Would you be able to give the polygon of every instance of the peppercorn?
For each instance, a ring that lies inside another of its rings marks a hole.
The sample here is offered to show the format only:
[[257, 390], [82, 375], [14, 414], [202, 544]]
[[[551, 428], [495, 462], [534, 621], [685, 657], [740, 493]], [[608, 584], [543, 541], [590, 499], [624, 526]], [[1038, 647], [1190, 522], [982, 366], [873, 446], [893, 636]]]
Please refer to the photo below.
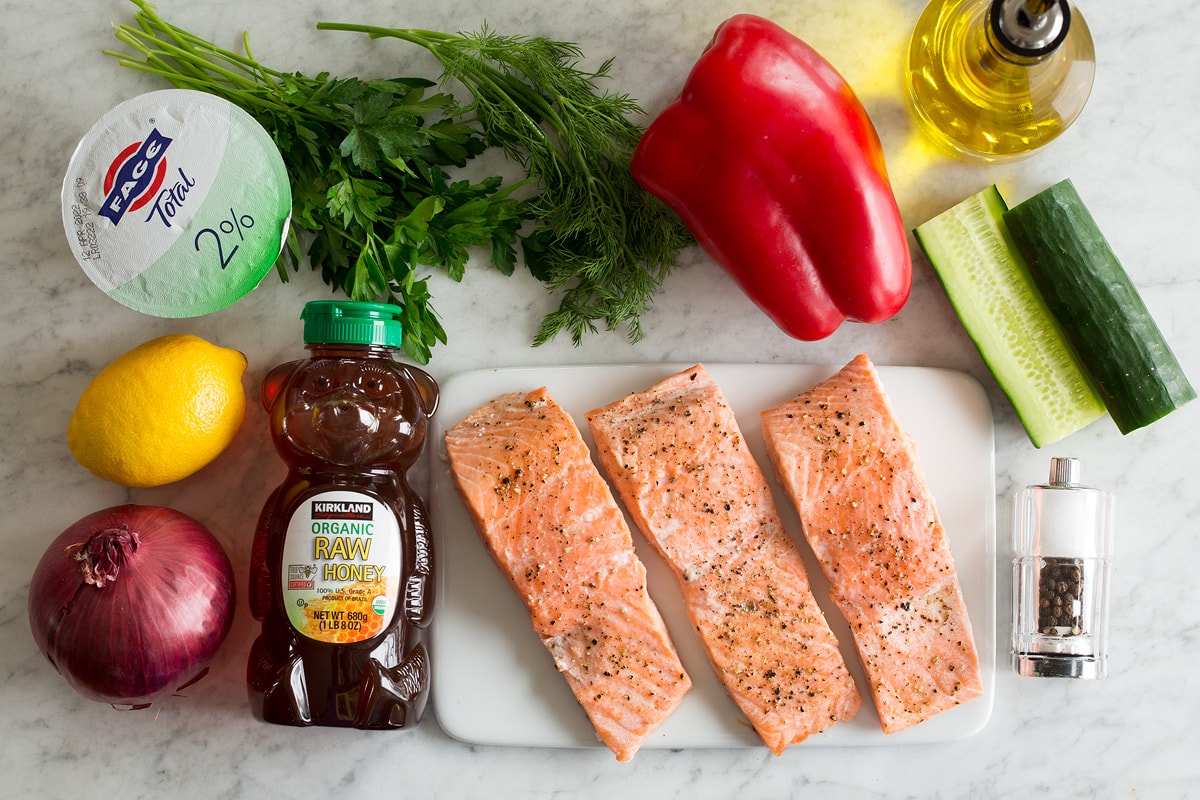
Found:
[[1079, 635], [1083, 632], [1082, 617], [1082, 561], [1078, 559], [1055, 557], [1046, 557], [1042, 562], [1039, 579], [1038, 628], [1042, 634]]

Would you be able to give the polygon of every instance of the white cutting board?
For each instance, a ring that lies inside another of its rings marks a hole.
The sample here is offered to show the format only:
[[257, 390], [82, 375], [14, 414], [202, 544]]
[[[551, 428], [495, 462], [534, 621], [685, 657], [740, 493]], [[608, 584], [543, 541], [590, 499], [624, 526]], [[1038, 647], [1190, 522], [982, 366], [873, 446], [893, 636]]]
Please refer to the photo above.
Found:
[[[604, 747], [533, 630], [523, 604], [486, 552], [455, 488], [445, 455], [443, 432], [499, 394], [545, 387], [574, 418], [589, 446], [594, 448], [583, 414], [693, 365], [679, 363], [492, 369], [460, 373], [443, 382], [433, 431], [430, 508], [439, 577], [432, 636], [432, 698], [438, 722], [450, 736], [468, 743], [533, 747]], [[880, 728], [848, 630], [828, 597], [828, 586], [800, 531], [798, 516], [776, 483], [763, 446], [759, 412], [794, 396], [836, 372], [840, 365], [704, 364], [707, 371], [721, 387], [735, 413], [744, 436], [772, 486], [781, 517], [807, 559], [810, 579], [865, 700], [857, 716], [803, 742], [797, 747], [850, 746], [938, 742], [968, 737], [986, 726], [993, 704], [996, 663], [994, 438], [991, 408], [980, 385], [964, 373], [941, 369], [909, 367], [877, 367], [902, 427], [913, 437], [952, 548], [980, 656], [985, 695], [905, 731], [886, 736]], [[689, 622], [673, 574], [631, 524], [637, 551], [647, 567], [649, 586], [694, 685], [677, 710], [647, 740], [642, 748], [763, 747], [718, 681]]]

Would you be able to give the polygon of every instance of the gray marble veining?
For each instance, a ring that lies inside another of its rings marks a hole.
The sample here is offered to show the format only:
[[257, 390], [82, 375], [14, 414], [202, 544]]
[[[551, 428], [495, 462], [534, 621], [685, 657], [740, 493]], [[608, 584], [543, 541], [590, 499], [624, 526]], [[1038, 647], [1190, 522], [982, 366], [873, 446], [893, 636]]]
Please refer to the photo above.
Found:
[[[607, 751], [473, 746], [448, 739], [432, 714], [418, 730], [394, 735], [276, 728], [253, 721], [245, 701], [245, 657], [256, 627], [242, 601], [232, 635], [204, 681], [149, 711], [120, 713], [76, 696], [35, 650], [26, 619], [26, 596], [33, 567], [53, 535], [90, 511], [123, 502], [168, 504], [199, 517], [222, 539], [238, 567], [243, 598], [253, 520], [283, 470], [270, 448], [263, 411], [253, 404], [238, 439], [212, 466], [183, 482], [151, 490], [127, 490], [94, 478], [74, 461], [65, 444], [66, 421], [89, 378], [118, 353], [163, 332], [191, 332], [247, 352], [251, 396], [266, 369], [301, 352], [298, 313], [304, 301], [327, 295], [316, 273], [301, 273], [285, 286], [271, 274], [252, 294], [224, 311], [193, 320], [157, 320], [117, 306], [95, 289], [72, 259], [60, 224], [59, 185], [74, 144], [99, 116], [120, 101], [163, 84], [119, 67], [100, 50], [113, 45], [111, 23], [130, 21], [134, 7], [118, 0], [66, 0], [52, 5], [8, 3], [0, 24], [6, 69], [0, 149], [0, 341], [6, 354], [0, 411], [0, 498], [5, 509], [0, 566], [0, 793], [11, 798], [104, 797], [677, 797], [681, 798], [1070, 797], [1179, 798], [1200, 795], [1199, 683], [1191, 675], [1200, 647], [1200, 581], [1195, 580], [1200, 506], [1191, 458], [1200, 448], [1197, 404], [1125, 438], [1105, 419], [1044, 452], [1033, 448], [918, 252], [911, 300], [895, 319], [878, 326], [847, 325], [821, 343], [797, 342], [779, 333], [700, 252], [687, 252], [644, 321], [646, 339], [633, 346], [620, 332], [530, 347], [538, 322], [555, 304], [529, 276], [506, 277], [474, 264], [460, 285], [436, 274], [430, 283], [450, 339], [429, 365], [436, 378], [479, 367], [668, 361], [841, 363], [866, 350], [878, 364], [950, 367], [972, 374], [986, 388], [995, 416], [998, 539], [1006, 535], [1008, 495], [1043, 478], [1051, 454], [1082, 458], [1089, 481], [1118, 495], [1109, 678], [1094, 683], [1024, 680], [1001, 666], [991, 722], [973, 738], [937, 745], [791, 749], [778, 759], [763, 749], [643, 751], [630, 764], [618, 765]], [[743, 10], [774, 18], [817, 47], [855, 85], [878, 127], [905, 223], [911, 227], [992, 182], [1017, 200], [1070, 176], [1137, 284], [1186, 371], [1200, 381], [1200, 332], [1194, 209], [1200, 206], [1200, 166], [1194, 138], [1200, 119], [1199, 3], [1181, 0], [1142, 4], [1079, 0], [1097, 43], [1098, 73], [1090, 104], [1070, 132], [1031, 159], [989, 168], [933, 156], [919, 141], [900, 101], [901, 57], [922, 0], [687, 2], [538, 2], [450, 0], [434, 4], [285, 2], [189, 3], [161, 0], [166, 18], [233, 48], [246, 30], [259, 60], [288, 69], [379, 76], [433, 69], [406, 45], [314, 30], [321, 18], [456, 31], [481, 27], [580, 42], [590, 60], [615, 55], [614, 88], [632, 93], [651, 115], [670, 100], [719, 21]], [[998, 567], [998, 652], [1007, 653], [1008, 565]]]

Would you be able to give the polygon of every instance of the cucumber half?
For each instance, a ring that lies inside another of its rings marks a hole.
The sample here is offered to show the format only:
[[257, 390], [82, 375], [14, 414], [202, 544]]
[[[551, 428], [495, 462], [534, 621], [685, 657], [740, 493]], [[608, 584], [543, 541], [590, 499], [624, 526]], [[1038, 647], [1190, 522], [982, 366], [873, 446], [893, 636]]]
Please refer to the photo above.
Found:
[[1004, 213], [1004, 222], [1050, 312], [1059, 322], [1082, 368], [1086, 371], [1117, 427], [1125, 434], [1152, 423], [1197, 396], [1134, 285], [1107, 242], [1071, 182], [1064, 179]]
[[1019, 251], [1014, 247], [1002, 216], [1008, 209], [996, 186], [991, 186], [916, 228], [914, 232], [962, 324], [1017, 413], [1032, 443], [1038, 448], [1059, 441], [1105, 415], [1106, 408], [1091, 381], [1078, 366], [1062, 328], [1042, 298]]

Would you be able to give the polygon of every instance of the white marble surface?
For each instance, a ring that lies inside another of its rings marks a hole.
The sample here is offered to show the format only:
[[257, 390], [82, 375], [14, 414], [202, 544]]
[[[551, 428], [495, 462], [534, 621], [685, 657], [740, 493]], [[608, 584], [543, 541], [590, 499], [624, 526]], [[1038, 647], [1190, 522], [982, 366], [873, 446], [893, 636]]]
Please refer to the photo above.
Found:
[[[460, 286], [436, 277], [433, 287], [451, 342], [436, 351], [430, 370], [439, 378], [480, 366], [662, 361], [841, 362], [866, 349], [880, 364], [945, 366], [967, 371], [985, 386], [995, 414], [997, 492], [1002, 532], [1008, 493], [1043, 476], [1052, 453], [1080, 456], [1089, 480], [1118, 494], [1118, 541], [1114, 575], [1110, 677], [1102, 682], [1040, 682], [1000, 670], [989, 726], [972, 738], [944, 744], [863, 748], [794, 748], [778, 759], [763, 749], [641, 752], [631, 764], [618, 765], [605, 750], [544, 750], [462, 745], [444, 735], [432, 714], [416, 732], [395, 734], [275, 728], [250, 718], [242, 673], [254, 626], [243, 601], [233, 632], [209, 676], [183, 696], [144, 712], [122, 713], [77, 697], [36, 651], [26, 621], [26, 596], [33, 567], [54, 534], [91, 510], [126, 501], [172, 505], [200, 518], [220, 536], [238, 565], [242, 591], [254, 517], [283, 470], [269, 449], [263, 412], [253, 407], [235, 444], [211, 468], [173, 486], [131, 492], [98, 480], [74, 462], [63, 440], [68, 417], [89, 378], [115, 355], [157, 334], [189, 331], [247, 352], [251, 390], [269, 367], [300, 352], [297, 314], [304, 301], [326, 294], [313, 272], [282, 285], [272, 276], [235, 307], [196, 320], [156, 320], [116, 306], [94, 288], [71, 258], [59, 217], [58, 188], [70, 151], [94, 120], [117, 102], [163, 84], [118, 67], [99, 52], [111, 44], [111, 22], [130, 20], [133, 7], [117, 0], [62, 0], [53, 4], [7, 3], [2, 16], [4, 137], [0, 138], [0, 341], [6, 354], [0, 415], [5, 444], [0, 460], [0, 543], [0, 794], [6, 797], [500, 797], [1006, 797], [1010, 796], [1172, 798], [1200, 795], [1199, 683], [1192, 674], [1200, 648], [1197, 516], [1200, 506], [1193, 476], [1200, 403], [1126, 438], [1105, 420], [1044, 453], [1034, 449], [961, 328], [922, 257], [916, 257], [913, 297], [896, 319], [877, 327], [848, 326], [819, 344], [790, 341], [737, 293], [724, 275], [697, 252], [688, 253], [645, 320], [646, 339], [634, 347], [618, 333], [530, 348], [536, 325], [554, 302], [528, 277], [505, 278], [475, 267]], [[1197, 150], [1200, 4], [1189, 0], [1137, 4], [1080, 0], [1098, 50], [1098, 78], [1089, 105], [1073, 130], [1029, 161], [984, 168], [931, 156], [918, 145], [900, 99], [900, 58], [922, 0], [611, 2], [317, 2], [195, 3], [161, 0], [166, 18], [232, 47], [246, 29], [261, 61], [289, 69], [380, 76], [434, 69], [412, 48], [313, 30], [321, 18], [457, 31], [487, 24], [502, 32], [542, 34], [581, 43], [592, 59], [616, 55], [613, 87], [634, 94], [652, 114], [670, 99], [718, 22], [742, 10], [775, 18], [821, 50], [856, 86], [881, 133], [903, 214], [910, 227], [994, 181], [1016, 200], [1070, 176], [1127, 266], [1187, 372], [1200, 381], [1195, 210], [1200, 204]], [[1008, 623], [1006, 569], [1000, 568], [1000, 650]]]

